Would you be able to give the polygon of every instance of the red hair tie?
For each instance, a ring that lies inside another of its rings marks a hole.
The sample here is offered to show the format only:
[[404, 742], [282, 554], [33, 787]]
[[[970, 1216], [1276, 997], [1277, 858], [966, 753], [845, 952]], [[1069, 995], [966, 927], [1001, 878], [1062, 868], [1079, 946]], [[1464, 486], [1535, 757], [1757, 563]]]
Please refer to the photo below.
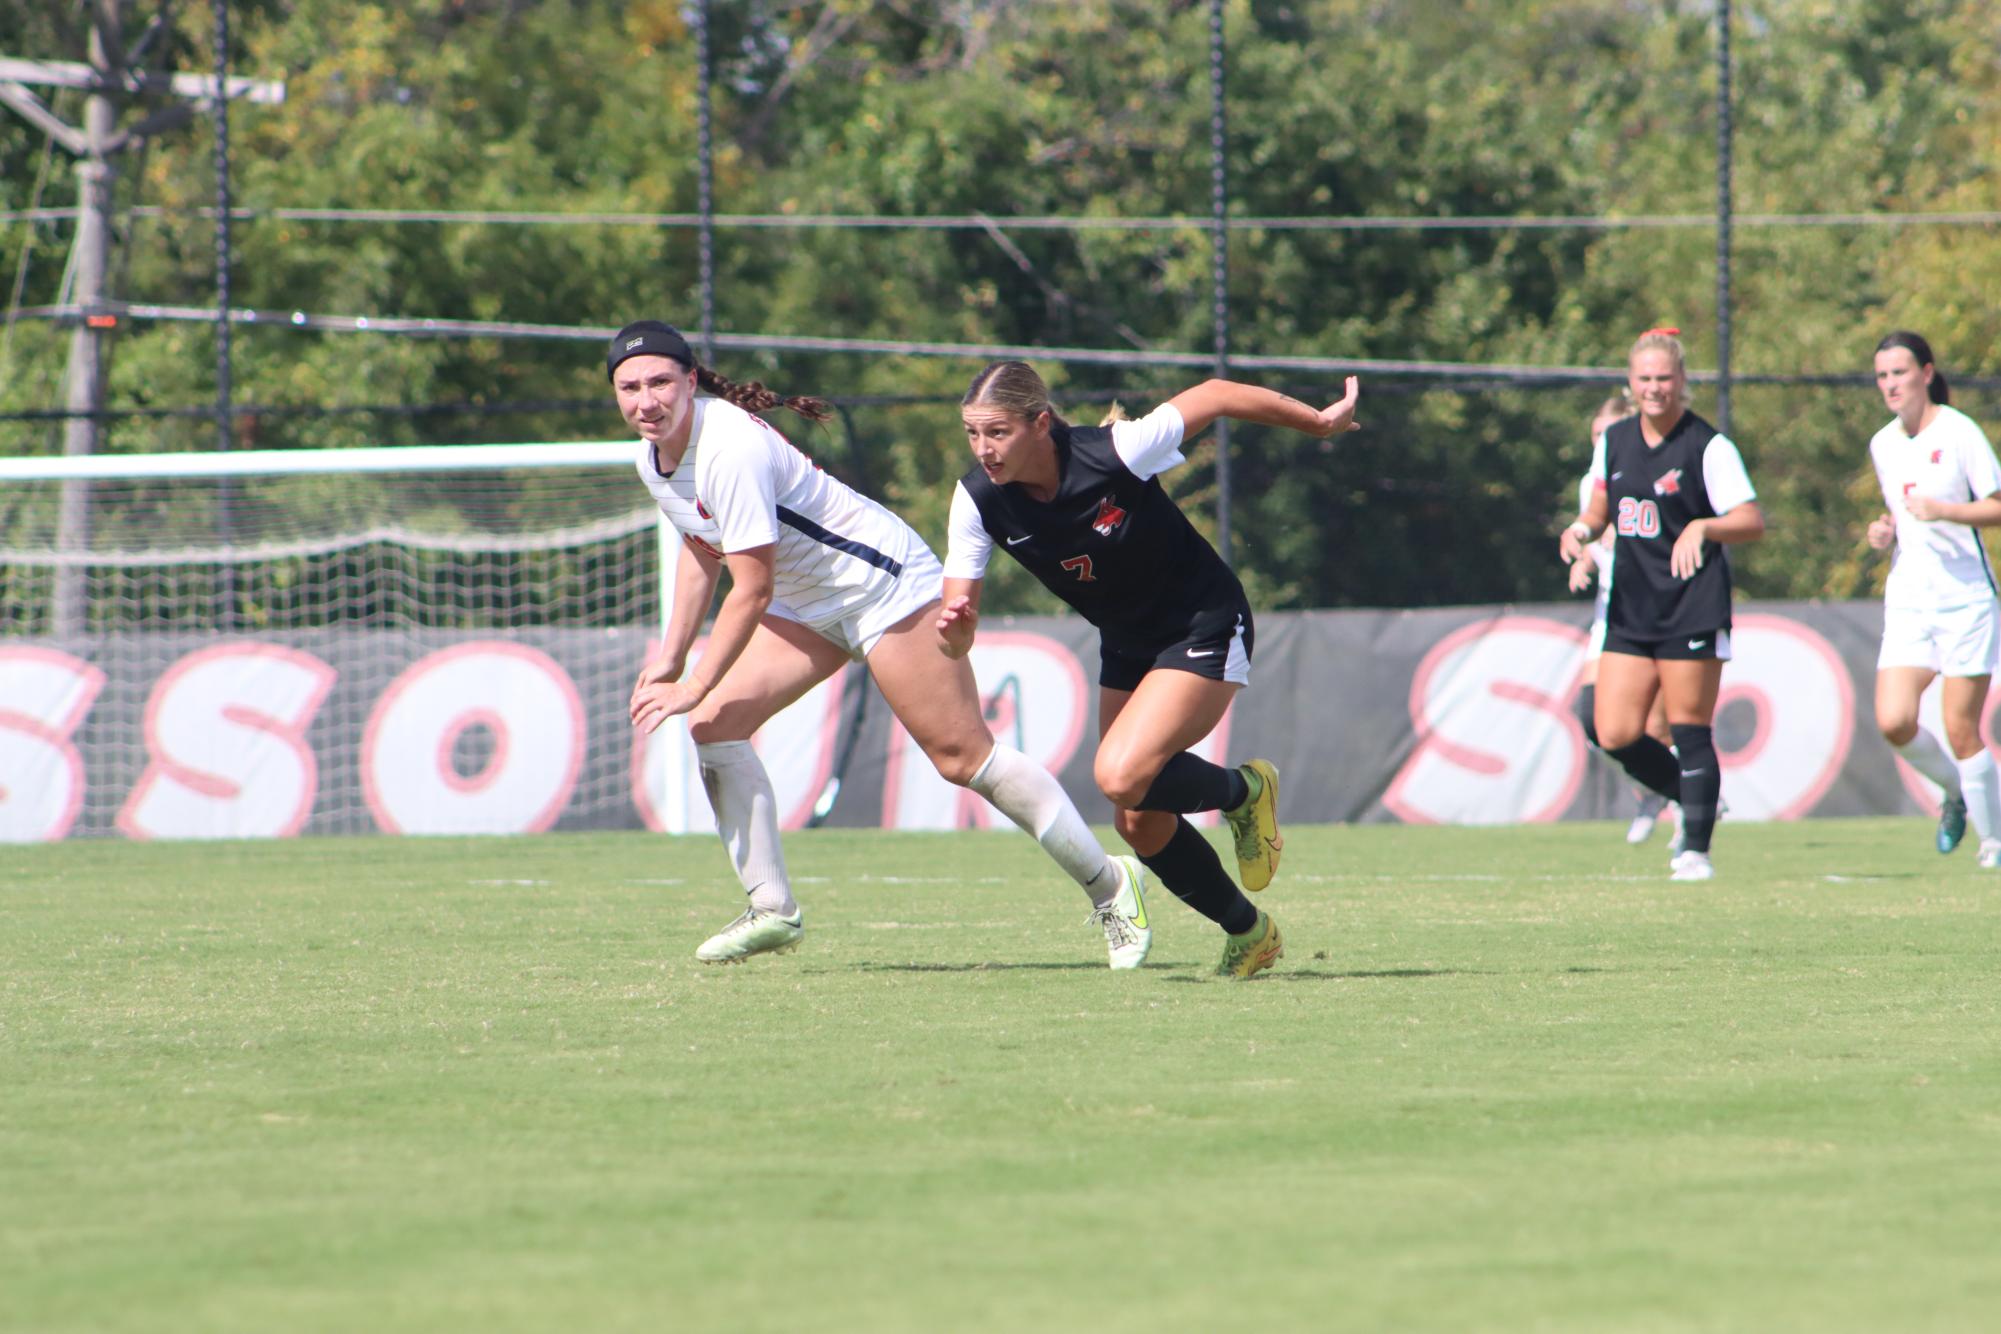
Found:
[[1666, 326], [1660, 326], [1645, 331], [1640, 337], [1656, 335], [1678, 336], [1681, 331], [1678, 327]]

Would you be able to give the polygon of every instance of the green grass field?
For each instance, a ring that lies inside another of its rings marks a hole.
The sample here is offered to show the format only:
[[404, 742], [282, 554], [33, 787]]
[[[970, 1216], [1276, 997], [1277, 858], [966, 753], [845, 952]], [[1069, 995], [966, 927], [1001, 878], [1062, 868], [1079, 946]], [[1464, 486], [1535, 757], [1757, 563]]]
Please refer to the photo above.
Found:
[[1931, 851], [1929, 826], [1909, 819], [1723, 827], [1714, 883], [1671, 884], [1661, 842], [1632, 851], [1612, 825], [1479, 829], [1291, 828], [1284, 870], [1262, 900], [1284, 925], [1289, 957], [1249, 984], [1211, 977], [1221, 938], [1163, 892], [1152, 962], [1139, 974], [1109, 974], [1083, 898], [1018, 834], [809, 833], [788, 842], [809, 931], [797, 955], [705, 969], [691, 950], [741, 905], [717, 840], [636, 835], [148, 846], [106, 841], [9, 850], [0, 877], [0, 1327], [9, 1330], [1141, 1330], [1226, 1328], [1437, 1330], [1983, 1330], [2001, 1326], [2001, 875]]

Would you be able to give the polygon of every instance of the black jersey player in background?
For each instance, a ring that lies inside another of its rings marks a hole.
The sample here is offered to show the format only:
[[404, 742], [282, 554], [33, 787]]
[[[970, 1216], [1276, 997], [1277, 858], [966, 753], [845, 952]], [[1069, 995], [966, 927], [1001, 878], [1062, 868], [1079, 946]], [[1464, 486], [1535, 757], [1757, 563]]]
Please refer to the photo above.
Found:
[[[1681, 805], [1683, 844], [1670, 865], [1674, 880], [1703, 880], [1715, 874], [1708, 855], [1721, 788], [1712, 728], [1723, 663], [1730, 657], [1731, 573], [1722, 545], [1753, 541], [1765, 531], [1762, 512], [1736, 446], [1688, 408], [1684, 353], [1675, 329], [1653, 329], [1642, 335], [1629, 351], [1628, 383], [1639, 412], [1609, 427], [1593, 460], [1594, 491], [1585, 509], [1559, 540], [1562, 559], [1573, 563], [1610, 522], [1616, 526], [1616, 556], [1597, 686], [1595, 723], [1599, 742], [1638, 782]], [[1644, 733], [1646, 715], [1657, 692], [1664, 697], [1674, 750]]]
[[1184, 391], [1141, 420], [1075, 427], [1056, 414], [1041, 376], [1023, 362], [989, 364], [975, 379], [962, 401], [962, 419], [976, 462], [953, 494], [943, 604], [937, 625], [944, 652], [959, 658], [973, 647], [986, 562], [998, 544], [1101, 632], [1099, 744], [1094, 761], [1094, 780], [1114, 806], [1116, 830], [1163, 883], [1228, 935], [1219, 974], [1245, 979], [1270, 966], [1284, 953], [1277, 925], [1245, 897], [1185, 814], [1220, 809], [1231, 826], [1244, 889], [1263, 890], [1278, 865], [1277, 771], [1264, 759], [1225, 769], [1190, 752], [1218, 724], [1248, 676], [1255, 627], [1240, 580], [1162, 489], [1157, 475], [1183, 461], [1181, 446], [1220, 417], [1291, 428], [1322, 438], [1354, 429], [1358, 382], [1349, 376], [1342, 400], [1322, 410], [1260, 387], [1213, 379]]

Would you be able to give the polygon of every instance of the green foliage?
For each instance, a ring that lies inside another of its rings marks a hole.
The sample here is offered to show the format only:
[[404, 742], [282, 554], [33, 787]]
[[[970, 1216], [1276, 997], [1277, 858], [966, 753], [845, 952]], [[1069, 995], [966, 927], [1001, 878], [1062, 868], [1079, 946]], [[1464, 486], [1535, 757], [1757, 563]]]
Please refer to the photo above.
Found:
[[[712, 6], [717, 206], [747, 213], [986, 214], [992, 229], [719, 229], [717, 326], [731, 332], [1189, 351], [1211, 347], [1209, 6], [1100, 0], [1061, 5], [745, 0]], [[1384, 5], [1353, 0], [1234, 0], [1227, 9], [1230, 208], [1239, 216], [1704, 215], [1715, 202], [1714, 6], [1550, 0]], [[691, 211], [695, 204], [695, 61], [678, 0], [268, 1], [234, 6], [237, 72], [286, 80], [286, 102], [231, 111], [235, 198], [251, 207]], [[1277, 432], [1237, 431], [1230, 485], [1236, 557], [1261, 606], [1400, 605], [1545, 597], [1559, 586], [1549, 533], [1566, 512], [1600, 383], [1538, 389], [1366, 378], [1361, 432], [1331, 449]], [[1717, 358], [1716, 239], [1708, 227], [1233, 231], [1229, 243], [1231, 347], [1243, 353], [1617, 367], [1632, 335], [1658, 321], [1681, 325], [1698, 368]], [[1737, 561], [1751, 594], [1847, 596], [1868, 591], [1878, 572], [1857, 545], [1869, 498], [1863, 445], [1883, 414], [1864, 375], [1875, 337], [1900, 324], [1926, 331], [1952, 374], [1996, 372], [2001, 254], [1988, 227], [1774, 227], [1751, 220], [1735, 230], [1732, 365], [1739, 374], [1854, 373], [1853, 389], [1738, 388], [1731, 424], [1768, 506], [1772, 535]], [[2001, 151], [2001, 20], [1982, 0], [1799, 0], [1737, 11], [1734, 197], [1739, 214], [1994, 209]], [[696, 235], [685, 227], [331, 223], [264, 217], [237, 224], [234, 303], [264, 309], [610, 326], [645, 313], [697, 323]], [[317, 408], [602, 399], [595, 347], [580, 342], [377, 338], [245, 328], [234, 341], [236, 399], [305, 410], [245, 420], [242, 441], [275, 447], [606, 434], [619, 428], [611, 409], [494, 417], [314, 413]], [[941, 540], [946, 497], [964, 457], [952, 403], [976, 365], [908, 357], [759, 353], [719, 357], [726, 373], [808, 393], [935, 398], [929, 405], [857, 407], [839, 430], [794, 435]], [[203, 121], [122, 160], [119, 201], [168, 211], [128, 223], [116, 294], [197, 306], [214, 300], [211, 141]], [[214, 340], [202, 326], [140, 324], [115, 338], [112, 406], [200, 407], [214, 398]], [[73, 198], [72, 163], [17, 116], [0, 117], [0, 208]], [[57, 407], [67, 336], [24, 322], [0, 351], [0, 410]], [[1064, 405], [1085, 417], [1115, 393], [1141, 411], [1191, 375], [1043, 364]], [[0, 232], [0, 274], [25, 273], [25, 303], [57, 299], [66, 225], [17, 223]], [[0, 30], [20, 33], [14, 55], [76, 59], [46, 5], [0, 0]], [[214, 424], [196, 417], [119, 422], [111, 449], [208, 448]], [[1063, 231], [1008, 228], [1008, 217], [1188, 217], [1185, 228]], [[1219, 483], [1206, 443], [1171, 485], [1212, 530]], [[183, 68], [207, 69], [209, 9], [177, 6], [171, 48]], [[47, 423], [0, 423], [0, 450], [40, 452], [58, 438]], [[1001, 611], [1048, 605], [1009, 570], [988, 595]], [[74, 120], [81, 96], [62, 91], [51, 105]], [[1332, 379], [1282, 387], [1325, 399]]]

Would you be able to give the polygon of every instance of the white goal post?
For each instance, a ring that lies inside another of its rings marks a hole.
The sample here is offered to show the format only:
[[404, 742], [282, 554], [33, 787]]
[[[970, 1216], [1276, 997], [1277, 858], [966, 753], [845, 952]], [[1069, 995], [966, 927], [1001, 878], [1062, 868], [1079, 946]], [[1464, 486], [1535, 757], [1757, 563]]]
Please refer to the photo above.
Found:
[[0, 459], [0, 842], [118, 833], [134, 837], [232, 837], [380, 831], [462, 833], [684, 824], [689, 811], [650, 806], [633, 740], [615, 727], [636, 671], [669, 615], [679, 542], [634, 471], [634, 441]]

